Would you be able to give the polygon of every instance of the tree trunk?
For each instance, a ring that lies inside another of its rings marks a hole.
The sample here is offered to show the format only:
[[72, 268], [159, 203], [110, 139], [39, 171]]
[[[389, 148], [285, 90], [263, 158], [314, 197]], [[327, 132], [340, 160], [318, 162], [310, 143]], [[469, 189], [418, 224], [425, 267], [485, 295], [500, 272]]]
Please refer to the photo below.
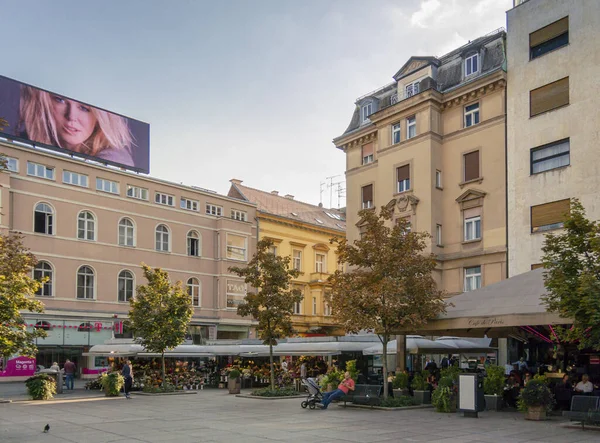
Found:
[[269, 345], [270, 366], [270, 382], [271, 390], [275, 389], [274, 373], [273, 350], [273, 346], [271, 342]]
[[383, 395], [384, 399], [388, 399], [388, 393], [387, 370], [387, 346], [389, 339], [389, 335], [384, 335], [381, 340], [383, 345], [383, 354], [382, 358], [383, 370]]
[[162, 371], [162, 386], [164, 389], [166, 380], [165, 379], [165, 364], [164, 351], [161, 355]]

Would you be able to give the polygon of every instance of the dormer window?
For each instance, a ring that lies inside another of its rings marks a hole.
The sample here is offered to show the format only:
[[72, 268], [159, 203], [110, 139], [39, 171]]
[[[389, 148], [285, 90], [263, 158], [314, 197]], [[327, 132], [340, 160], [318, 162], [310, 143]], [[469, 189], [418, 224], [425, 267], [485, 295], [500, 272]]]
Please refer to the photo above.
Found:
[[364, 123], [369, 121], [369, 117], [372, 113], [372, 103], [370, 102], [365, 104], [364, 104], [361, 109], [361, 121]]
[[479, 71], [479, 54], [473, 54], [465, 59], [465, 76], [469, 76], [475, 74]]
[[420, 89], [420, 81], [416, 81], [412, 83], [405, 86], [405, 96], [406, 98], [410, 97], [419, 93]]

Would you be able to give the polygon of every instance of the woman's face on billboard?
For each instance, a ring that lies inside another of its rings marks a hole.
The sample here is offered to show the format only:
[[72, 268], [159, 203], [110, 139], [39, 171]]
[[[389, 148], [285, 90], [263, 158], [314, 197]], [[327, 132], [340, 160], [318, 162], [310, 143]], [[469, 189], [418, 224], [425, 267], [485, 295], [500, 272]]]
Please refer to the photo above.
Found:
[[90, 107], [82, 104], [78, 102], [55, 95], [51, 95], [51, 111], [56, 124], [57, 133], [61, 146], [67, 149], [75, 150], [91, 136], [94, 130], [97, 121]]

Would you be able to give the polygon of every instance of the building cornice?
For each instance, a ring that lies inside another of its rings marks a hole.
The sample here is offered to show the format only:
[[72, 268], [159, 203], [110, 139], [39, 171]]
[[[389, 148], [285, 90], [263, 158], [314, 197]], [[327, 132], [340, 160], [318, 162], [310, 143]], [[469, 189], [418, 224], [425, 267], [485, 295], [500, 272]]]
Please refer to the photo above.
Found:
[[330, 228], [318, 226], [298, 220], [294, 220], [288, 217], [278, 215], [262, 211], [257, 211], [257, 215], [260, 221], [261, 220], [269, 221], [286, 226], [307, 230], [324, 234], [334, 235], [341, 237], [345, 237], [346, 233], [345, 230], [337, 230]]

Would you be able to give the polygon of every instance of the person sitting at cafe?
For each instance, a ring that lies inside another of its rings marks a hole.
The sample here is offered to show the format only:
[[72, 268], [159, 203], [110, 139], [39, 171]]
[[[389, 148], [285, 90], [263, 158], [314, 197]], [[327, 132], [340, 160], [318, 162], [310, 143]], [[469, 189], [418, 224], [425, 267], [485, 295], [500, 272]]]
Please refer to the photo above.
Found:
[[523, 382], [523, 386], [527, 386], [527, 385], [532, 379], [531, 373], [530, 372], [526, 372], [525, 374], [525, 378]]
[[572, 385], [569, 379], [569, 375], [568, 374], [564, 374], [561, 380], [557, 385], [557, 387], [564, 389], [568, 389], [569, 390], [573, 389]]
[[574, 390], [578, 393], [588, 394], [593, 392], [594, 388], [593, 384], [589, 381], [589, 376], [586, 374], [584, 374], [581, 381], [575, 386]]
[[520, 383], [516, 380], [515, 375], [511, 374], [507, 380], [504, 390], [503, 397], [507, 405], [510, 407], [516, 408], [518, 398], [520, 394]]

